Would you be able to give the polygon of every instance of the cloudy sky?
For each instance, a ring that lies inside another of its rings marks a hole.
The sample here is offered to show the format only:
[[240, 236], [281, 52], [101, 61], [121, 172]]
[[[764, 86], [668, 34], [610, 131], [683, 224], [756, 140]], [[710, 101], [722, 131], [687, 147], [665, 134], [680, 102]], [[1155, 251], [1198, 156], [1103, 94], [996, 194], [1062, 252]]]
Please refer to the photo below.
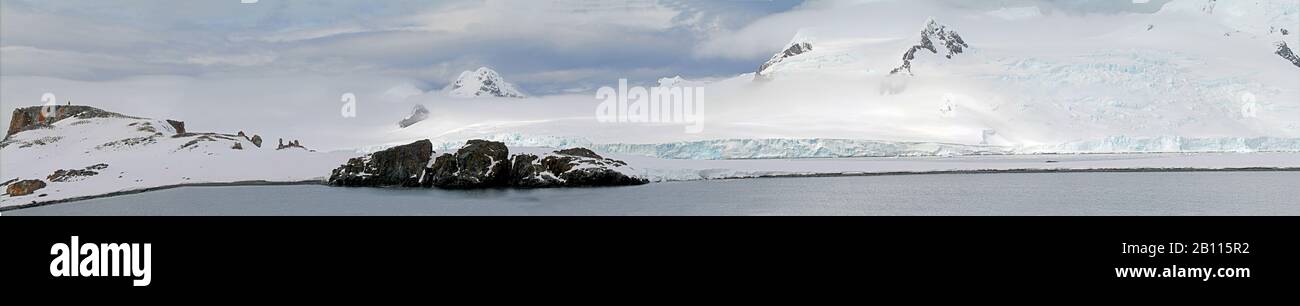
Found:
[[[529, 92], [543, 94], [581, 89], [622, 77], [644, 81], [679, 74], [689, 77], [725, 76], [750, 71], [798, 29], [765, 27], [762, 20], [874, 1], [714, 0], [582, 0], [312, 1], [262, 0], [255, 4], [242, 4], [237, 0], [171, 1], [125, 0], [48, 1], [4, 0], [0, 1], [2, 76], [36, 76], [85, 81], [99, 81], [158, 75], [229, 77], [281, 75], [374, 75], [414, 79], [422, 89], [440, 88], [462, 71], [482, 66], [492, 66]], [[1133, 5], [1131, 0], [1009, 0], [975, 1], [943, 0], [939, 1], [906, 1], [944, 6], [984, 8], [1033, 5], [1069, 13], [1110, 12], [1148, 8], [1154, 5]]]

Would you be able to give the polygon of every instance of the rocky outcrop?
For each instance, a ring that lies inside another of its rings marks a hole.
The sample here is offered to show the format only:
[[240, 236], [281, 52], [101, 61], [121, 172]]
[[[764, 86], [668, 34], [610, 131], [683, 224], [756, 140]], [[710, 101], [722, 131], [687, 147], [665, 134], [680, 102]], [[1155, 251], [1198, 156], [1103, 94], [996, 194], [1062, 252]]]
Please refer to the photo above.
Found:
[[250, 140], [254, 145], [260, 148], [263, 141], [261, 137], [258, 135], [253, 135], [251, 139]]
[[[970, 47], [957, 32], [951, 30], [945, 25], [939, 23], [933, 19], [929, 19], [921, 31], [920, 41], [904, 52], [902, 64], [898, 67], [890, 71], [890, 74], [896, 74], [902, 72], [912, 75], [912, 62], [916, 57], [916, 53], [921, 50], [927, 50], [935, 54], [939, 54], [938, 47], [942, 47], [946, 51], [945, 58], [950, 59], [955, 55], [963, 53], [965, 49]], [[936, 46], [935, 42], [937, 40], [941, 45]]]
[[182, 139], [193, 138], [181, 146], [177, 149], [187, 149], [192, 150], [198, 148], [201, 143], [208, 142], [230, 142], [236, 144], [240, 142], [237, 135], [213, 133], [188, 133], [184, 134], [179, 134], [172, 137]]
[[306, 150], [307, 148], [301, 145], [298, 140], [293, 140], [286, 144], [282, 138], [278, 140], [279, 143], [276, 150], [282, 150], [294, 148], [298, 148]]
[[418, 187], [434, 152], [432, 143], [428, 140], [422, 140], [409, 144], [395, 147], [350, 159], [347, 163], [332, 171], [327, 183], [333, 186], [360, 187]]
[[102, 163], [82, 168], [84, 169], [63, 169], [57, 170], [46, 178], [51, 182], [63, 182], [76, 181], [81, 179], [100, 174], [95, 170], [102, 170], [107, 168], [109, 164], [102, 164]]
[[470, 140], [454, 154], [443, 154], [437, 158], [423, 179], [425, 185], [447, 189], [463, 189], [505, 187], [510, 179], [510, 170], [511, 166], [508, 149], [503, 143], [483, 140]]
[[806, 53], [812, 50], [812, 43], [804, 41], [797, 37], [785, 50], [776, 54], [758, 68], [755, 74], [755, 80], [766, 80], [770, 78], [771, 71], [769, 69], [791, 57]]
[[1278, 42], [1276, 45], [1278, 48], [1275, 53], [1290, 62], [1295, 66], [1300, 67], [1300, 56], [1294, 53], [1285, 42]]
[[61, 120], [72, 117], [76, 117], [85, 119], [90, 118], [113, 117], [134, 118], [116, 113], [105, 111], [94, 107], [77, 105], [52, 105], [48, 106], [32, 106], [15, 109], [11, 118], [11, 122], [6, 134], [5, 139], [7, 139], [14, 134], [24, 131], [39, 128], [48, 127], [52, 124]]
[[185, 123], [181, 121], [171, 120], [170, 119], [165, 121], [172, 126], [175, 131], [179, 135], [187, 134], [185, 127]]
[[46, 182], [39, 180], [22, 180], [11, 184], [6, 187], [6, 193], [10, 196], [24, 196], [32, 194], [37, 190], [41, 189], [47, 186]]
[[579, 187], [636, 185], [648, 183], [647, 180], [630, 176], [621, 172], [628, 165], [621, 161], [605, 158], [586, 148], [575, 148], [556, 151], [539, 156], [532, 154], [519, 154], [511, 156], [505, 143], [482, 140], [471, 140], [454, 153], [443, 154], [431, 160], [431, 142], [423, 140], [412, 144], [383, 151], [350, 160], [332, 173], [328, 183], [334, 186], [363, 186], [376, 187], [393, 186], [453, 189]]
[[574, 148], [556, 151], [543, 157], [530, 154], [520, 154], [512, 157], [512, 169], [510, 186], [521, 188], [581, 187], [638, 185], [648, 183], [647, 180], [629, 176], [614, 169], [627, 166], [624, 162], [602, 157], [590, 150], [583, 148]]
[[399, 128], [405, 128], [414, 124], [422, 121], [428, 118], [429, 114], [430, 114], [429, 110], [422, 105], [416, 104], [412, 110], [412, 113], [408, 117], [403, 119], [398, 122]]

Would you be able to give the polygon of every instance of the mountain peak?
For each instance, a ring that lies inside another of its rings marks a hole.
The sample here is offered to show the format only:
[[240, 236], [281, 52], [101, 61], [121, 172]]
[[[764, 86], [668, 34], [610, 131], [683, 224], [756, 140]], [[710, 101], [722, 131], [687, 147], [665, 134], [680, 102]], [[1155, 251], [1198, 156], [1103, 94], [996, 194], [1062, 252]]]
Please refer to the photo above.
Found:
[[911, 67], [917, 51], [922, 50], [927, 50], [935, 54], [939, 54], [939, 51], [934, 41], [938, 40], [942, 48], [946, 50], [945, 58], [950, 59], [955, 55], [963, 53], [965, 49], [970, 47], [956, 31], [952, 30], [946, 25], [940, 23], [932, 17], [927, 19], [920, 33], [920, 39], [918, 43], [910, 47], [903, 55], [903, 63], [898, 67], [890, 71], [894, 74], [905, 71], [910, 75], [912, 72]]
[[796, 35], [783, 51], [777, 53], [766, 62], [759, 67], [755, 74], [755, 80], [761, 80], [767, 78], [771, 72], [771, 68], [789, 58], [803, 54], [811, 51], [813, 47], [809, 36], [800, 31]]
[[497, 97], [522, 98], [527, 97], [512, 84], [507, 82], [495, 71], [487, 67], [481, 67], [476, 70], [462, 72], [449, 88], [448, 94], [453, 97], [469, 98], [478, 97]]

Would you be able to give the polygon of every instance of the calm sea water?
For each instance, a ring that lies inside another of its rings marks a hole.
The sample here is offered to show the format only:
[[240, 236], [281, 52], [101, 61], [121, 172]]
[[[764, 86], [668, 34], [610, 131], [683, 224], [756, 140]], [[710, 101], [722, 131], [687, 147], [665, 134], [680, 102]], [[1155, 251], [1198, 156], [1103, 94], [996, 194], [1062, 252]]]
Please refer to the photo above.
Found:
[[452, 191], [416, 189], [335, 188], [310, 185], [292, 186], [190, 187], [51, 205], [4, 212], [5, 216], [18, 215], [1300, 215], [1300, 172], [1154, 172], [1142, 173], [946, 174], [860, 177], [776, 178], [662, 183], [631, 187], [570, 189]]

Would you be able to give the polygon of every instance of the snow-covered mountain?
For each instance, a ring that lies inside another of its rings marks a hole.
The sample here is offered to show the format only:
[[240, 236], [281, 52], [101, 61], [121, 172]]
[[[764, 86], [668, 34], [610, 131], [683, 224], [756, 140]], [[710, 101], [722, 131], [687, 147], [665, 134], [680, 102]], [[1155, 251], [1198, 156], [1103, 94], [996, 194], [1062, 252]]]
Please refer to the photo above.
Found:
[[[801, 27], [795, 38], [770, 50], [776, 54], [758, 63], [759, 71], [703, 83], [705, 129], [700, 134], [682, 134], [674, 124], [601, 124], [592, 119], [590, 95], [536, 97], [538, 105], [513, 105], [510, 111], [478, 105], [454, 106], [440, 123], [391, 135], [385, 142], [395, 143], [437, 135], [451, 142], [520, 132], [535, 137], [587, 140], [595, 150], [603, 145], [640, 144], [637, 151], [688, 149], [698, 152], [654, 155], [699, 158], [722, 156], [768, 156], [772, 154], [706, 148], [711, 140], [779, 153], [783, 143], [819, 143], [802, 140], [839, 139], [890, 144], [931, 143], [998, 146], [1014, 153], [1075, 152], [1229, 151], [1234, 152], [1294, 150], [1300, 127], [1300, 70], [1278, 53], [1280, 41], [1296, 47], [1299, 4], [1289, 0], [1255, 1], [1217, 1], [1211, 11], [1204, 0], [1175, 0], [1153, 13], [1085, 14], [1050, 13], [1036, 7], [982, 11], [936, 11], [905, 20], [854, 16], [851, 20], [800, 19], [797, 24], [781, 24], [779, 28]], [[777, 155], [818, 157], [815, 144]], [[861, 4], [889, 7], [887, 1]], [[911, 62], [899, 63], [910, 52]]]
[[[901, 72], [905, 72], [910, 75], [913, 73], [912, 68], [912, 61], [916, 59], [916, 53], [922, 50], [926, 50], [934, 54], [941, 54], [939, 48], [943, 50], [942, 55], [948, 59], [952, 59], [955, 55], [963, 53], [965, 49], [970, 47], [957, 32], [931, 18], [927, 20], [920, 32], [920, 37], [918, 43], [910, 47], [903, 53], [902, 62], [898, 67], [891, 70], [890, 73], [895, 74]], [[936, 49], [936, 40], [939, 43]]]
[[527, 97], [523, 93], [512, 84], [506, 81], [495, 71], [486, 67], [481, 67], [474, 71], [466, 71], [460, 74], [458, 78], [449, 86], [447, 90], [449, 96], [461, 98], [488, 97], [523, 98]]
[[1235, 44], [1256, 48], [1262, 45], [1268, 45], [1276, 55], [1300, 68], [1300, 60], [1296, 60], [1296, 54], [1291, 50], [1291, 46], [1300, 45], [1300, 35], [1296, 35], [1300, 28], [1300, 3], [1290, 0], [1177, 0], [1165, 5], [1158, 15], [1166, 17], [1181, 15], [1194, 15], [1217, 28], [1225, 38], [1239, 37], [1245, 40]]

